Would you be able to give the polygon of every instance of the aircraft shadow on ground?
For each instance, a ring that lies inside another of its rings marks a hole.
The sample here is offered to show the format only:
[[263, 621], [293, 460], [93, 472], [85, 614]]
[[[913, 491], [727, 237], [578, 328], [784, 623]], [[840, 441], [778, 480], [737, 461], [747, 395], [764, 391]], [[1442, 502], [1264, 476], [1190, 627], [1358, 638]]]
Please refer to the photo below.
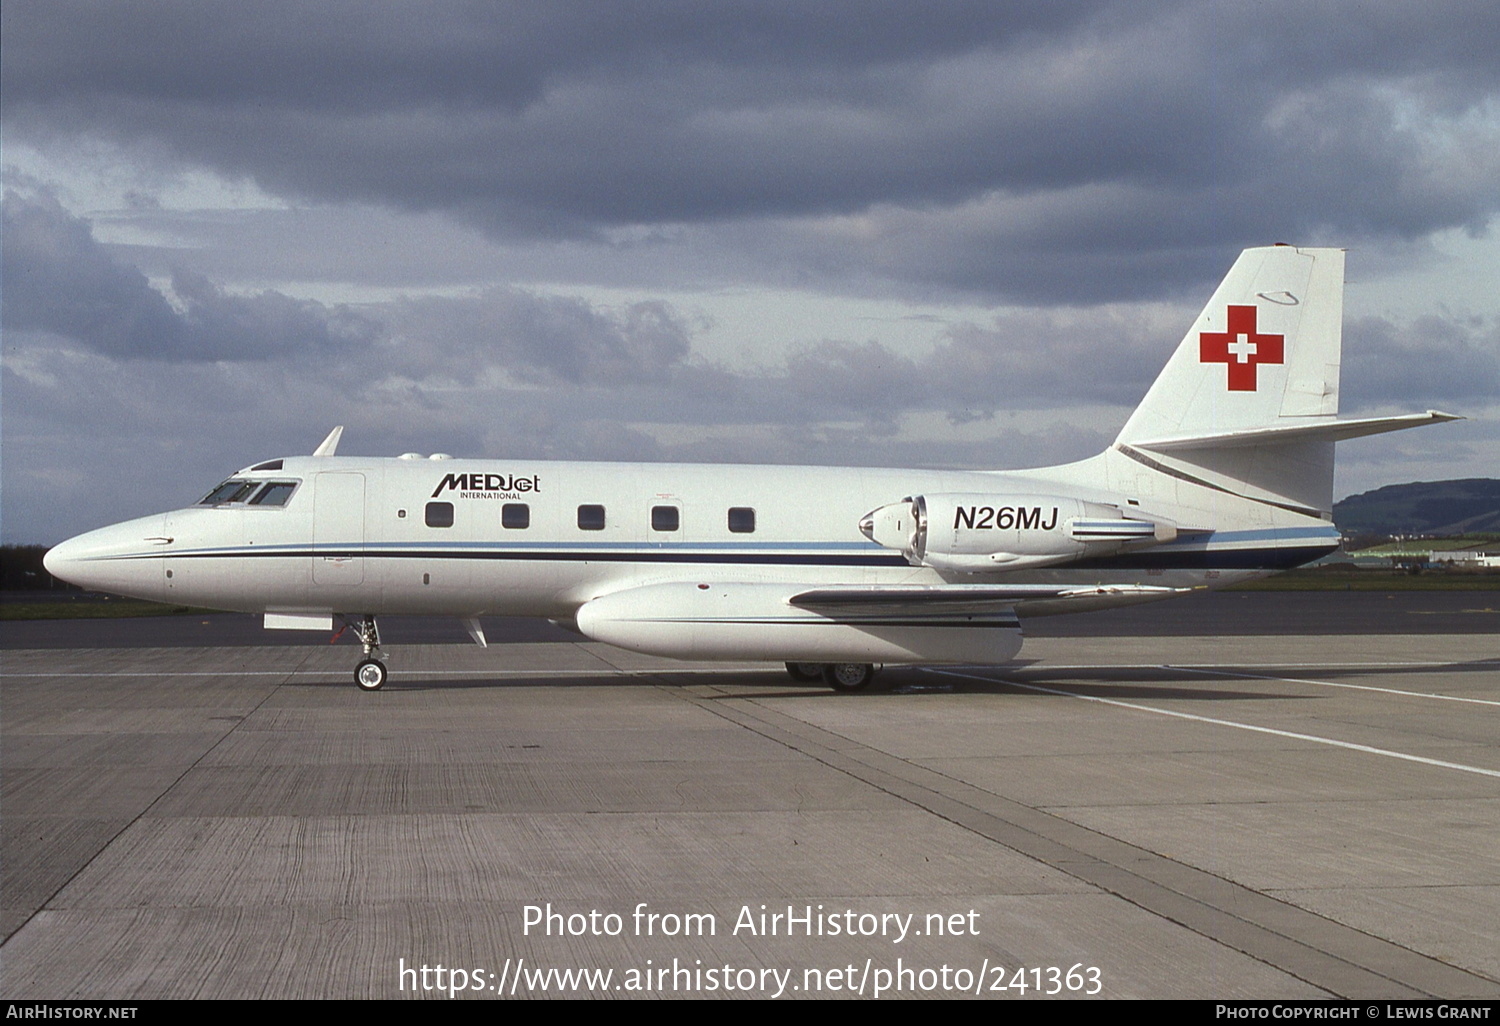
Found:
[[[756, 689], [698, 696], [707, 701], [742, 700], [849, 700], [863, 698], [917, 698], [937, 694], [1000, 694], [1047, 697], [999, 678], [989, 681], [970, 678], [959, 679], [910, 674], [877, 679], [866, 691], [838, 693], [815, 681], [804, 684], [768, 679], [769, 674], [724, 674], [706, 671], [695, 673], [604, 675], [589, 672], [567, 677], [553, 676], [455, 679], [417, 674], [407, 678], [394, 675], [380, 693], [506, 689], [648, 688], [714, 685]], [[1039, 677], [1025, 682], [1043, 685], [1051, 683], [1074, 692], [1102, 697], [1210, 700], [1255, 700], [1314, 697], [1303, 694], [1276, 694], [1229, 691], [1208, 686], [1209, 682], [1199, 678], [1200, 686], [1129, 686], [1136, 678], [1120, 676], [1104, 687], [1080, 683], [1075, 674], [1052, 681]], [[293, 688], [325, 688], [350, 686], [343, 680], [292, 680], [281, 686]]]
[[[1044, 694], [1025, 687], [1055, 687], [1082, 696], [1103, 698], [1212, 701], [1254, 701], [1313, 698], [1318, 696], [1288, 691], [1226, 690], [1222, 685], [1240, 682], [1248, 675], [1265, 684], [1294, 683], [1297, 678], [1343, 682], [1351, 678], [1383, 678], [1428, 674], [1498, 673], [1500, 660], [1476, 660], [1437, 665], [1373, 666], [1352, 665], [1282, 666], [1218, 666], [1200, 669], [1174, 666], [1102, 666], [1053, 670], [1034, 661], [1008, 667], [970, 667], [951, 670], [900, 667], [885, 671], [865, 692], [837, 693], [817, 682], [803, 684], [776, 680], [775, 672], [669, 670], [660, 672], [622, 673], [583, 671], [569, 675], [445, 678], [439, 669], [430, 676], [393, 674], [384, 692], [529, 688], [630, 688], [699, 685], [720, 685], [774, 690], [701, 696], [707, 700], [850, 698], [870, 696], [913, 697], [936, 694]], [[349, 685], [347, 680], [293, 680], [281, 686], [295, 688], [322, 688]]]

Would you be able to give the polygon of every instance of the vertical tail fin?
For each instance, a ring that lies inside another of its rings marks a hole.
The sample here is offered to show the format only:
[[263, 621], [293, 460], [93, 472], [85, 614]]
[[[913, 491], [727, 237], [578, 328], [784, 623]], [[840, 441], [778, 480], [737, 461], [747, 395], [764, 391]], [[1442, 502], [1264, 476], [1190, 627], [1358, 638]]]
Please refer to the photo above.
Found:
[[1462, 418], [1440, 412], [1338, 421], [1337, 416], [1340, 363], [1344, 251], [1277, 246], [1244, 251], [1115, 441], [1114, 450], [1160, 473], [1255, 503], [1330, 520], [1336, 441]]
[[1249, 501], [1240, 509], [1264, 518], [1272, 507], [1326, 520], [1331, 519], [1335, 442], [1461, 418], [1441, 412], [1348, 420], [1337, 420], [1340, 365], [1344, 253], [1337, 249], [1305, 249], [1280, 245], [1244, 251], [1118, 436], [1111, 451], [1134, 462], [1120, 466], [1119, 481], [1148, 494], [1153, 477], [1140, 478], [1139, 466], [1208, 491], [1204, 494]]
[[1343, 250], [1277, 246], [1244, 250], [1117, 439], [1117, 443], [1132, 444], [1146, 440], [1211, 435], [1333, 418], [1338, 412], [1344, 258]]
[[1329, 431], [1338, 411], [1344, 258], [1343, 250], [1276, 246], [1244, 250], [1116, 440], [1116, 450], [1171, 476], [1259, 502], [1327, 519], [1332, 507], [1334, 436]]

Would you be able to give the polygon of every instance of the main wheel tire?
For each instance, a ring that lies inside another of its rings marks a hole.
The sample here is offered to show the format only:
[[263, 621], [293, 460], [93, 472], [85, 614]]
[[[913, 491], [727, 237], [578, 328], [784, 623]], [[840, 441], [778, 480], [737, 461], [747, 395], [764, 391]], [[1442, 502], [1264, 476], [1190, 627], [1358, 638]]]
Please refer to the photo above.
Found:
[[366, 659], [357, 666], [354, 675], [355, 682], [360, 689], [366, 691], [376, 691], [382, 688], [387, 678], [387, 669], [383, 663], [375, 659]]
[[787, 662], [785, 666], [788, 673], [794, 680], [805, 682], [812, 682], [823, 679], [824, 664], [818, 663], [794, 662]]
[[853, 692], [862, 690], [868, 687], [874, 676], [875, 670], [872, 664], [836, 663], [826, 665], [822, 673], [824, 681], [837, 692]]

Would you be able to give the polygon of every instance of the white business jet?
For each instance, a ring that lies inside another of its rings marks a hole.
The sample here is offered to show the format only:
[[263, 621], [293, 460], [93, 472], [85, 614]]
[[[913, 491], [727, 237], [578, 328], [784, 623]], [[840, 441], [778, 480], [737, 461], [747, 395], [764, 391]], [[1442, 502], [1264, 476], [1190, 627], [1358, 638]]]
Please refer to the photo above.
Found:
[[266, 628], [333, 630], [337, 620], [356, 631], [364, 651], [355, 683], [373, 692], [386, 682], [376, 618], [383, 614], [452, 614], [481, 646], [483, 614], [550, 617], [601, 643], [678, 659], [783, 661], [793, 676], [845, 690], [863, 689], [881, 664], [995, 664], [1012, 660], [1022, 643], [1020, 618], [1146, 601], [1255, 577], [1315, 560], [1340, 544], [1331, 516], [1335, 442], [1458, 418], [1440, 412], [1338, 421], [1344, 252], [1275, 246], [1244, 251], [1108, 451], [1076, 464], [1012, 472], [462, 460], [446, 456], [338, 457], [339, 427], [311, 455], [267, 460], [240, 470], [188, 508], [129, 521], [72, 538], [46, 554], [53, 575], [90, 589], [177, 604], [263, 614]]

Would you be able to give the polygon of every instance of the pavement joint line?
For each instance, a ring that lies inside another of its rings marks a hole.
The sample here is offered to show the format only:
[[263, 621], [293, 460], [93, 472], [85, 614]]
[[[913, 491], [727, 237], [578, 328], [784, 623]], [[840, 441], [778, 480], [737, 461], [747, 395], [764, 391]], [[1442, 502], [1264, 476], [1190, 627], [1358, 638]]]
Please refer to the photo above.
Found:
[[[401, 674], [401, 680], [480, 676], [503, 677], [583, 677], [608, 673], [626, 676], [647, 676], [701, 674], [724, 669], [715, 667], [657, 670], [610, 667], [598, 669], [555, 670], [456, 670], [430, 669]], [[321, 676], [348, 677], [347, 668], [299, 669], [290, 670], [242, 671], [113, 671], [94, 673], [62, 672], [4, 672], [0, 678], [39, 677], [55, 678], [168, 677]], [[779, 674], [785, 671], [767, 668], [737, 669], [732, 672]]]
[[[1197, 662], [1188, 664], [1163, 664], [1155, 662], [1124, 663], [1110, 662], [1072, 664], [1045, 662], [1046, 669], [1064, 671], [1099, 669], [1159, 669], [1165, 666], [1182, 669], [1191, 668], [1213, 669], [1217, 668], [1300, 669], [1363, 669], [1370, 668], [1423, 667], [1442, 668], [1455, 666], [1500, 662], [1499, 658], [1455, 664], [1452, 660], [1417, 660], [1345, 661], [1323, 663], [1306, 661], [1259, 663], [1243, 660], [1220, 663]], [[971, 664], [969, 668], [979, 665]]]
[[[704, 685], [670, 689], [695, 705], [983, 837], [1331, 993], [1393, 997], [1450, 996], [1461, 993], [1493, 998], [1500, 995], [1500, 983], [1342, 924], [1295, 905], [986, 790], [767, 707], [763, 699], [746, 697], [729, 703], [718, 699], [737, 697], [722, 687]], [[1315, 933], [1320, 944], [1298, 938]]]
[[[205, 758], [215, 750], [270, 700], [280, 685], [273, 685], [246, 713], [230, 724], [215, 741], [204, 749], [133, 816], [116, 831], [86, 861], [81, 864], [26, 917], [1, 939], [0, 943], [8, 942], [38, 915], [50, 909], [53, 901], [83, 872], [125, 833], [147, 816], [158, 803], [190, 773], [199, 767]], [[282, 677], [287, 679], [294, 671], [284, 671]]]
[[1296, 683], [1336, 688], [1345, 688], [1401, 696], [1470, 703], [1492, 706], [1500, 706], [1500, 701], [1404, 690], [1338, 682], [1254, 674], [1217, 669], [1200, 669], [1195, 666], [1170, 664], [1161, 664], [1160, 668], [1200, 674]]
[[1154, 707], [1121, 700], [1080, 694], [1063, 689], [1046, 687], [998, 677], [976, 675], [933, 669], [931, 673], [970, 679], [986, 683], [999, 684], [1064, 697], [1110, 705], [1126, 709], [1310, 742], [1406, 761], [1481, 775], [1500, 779], [1500, 771], [1441, 760], [1336, 739]]

